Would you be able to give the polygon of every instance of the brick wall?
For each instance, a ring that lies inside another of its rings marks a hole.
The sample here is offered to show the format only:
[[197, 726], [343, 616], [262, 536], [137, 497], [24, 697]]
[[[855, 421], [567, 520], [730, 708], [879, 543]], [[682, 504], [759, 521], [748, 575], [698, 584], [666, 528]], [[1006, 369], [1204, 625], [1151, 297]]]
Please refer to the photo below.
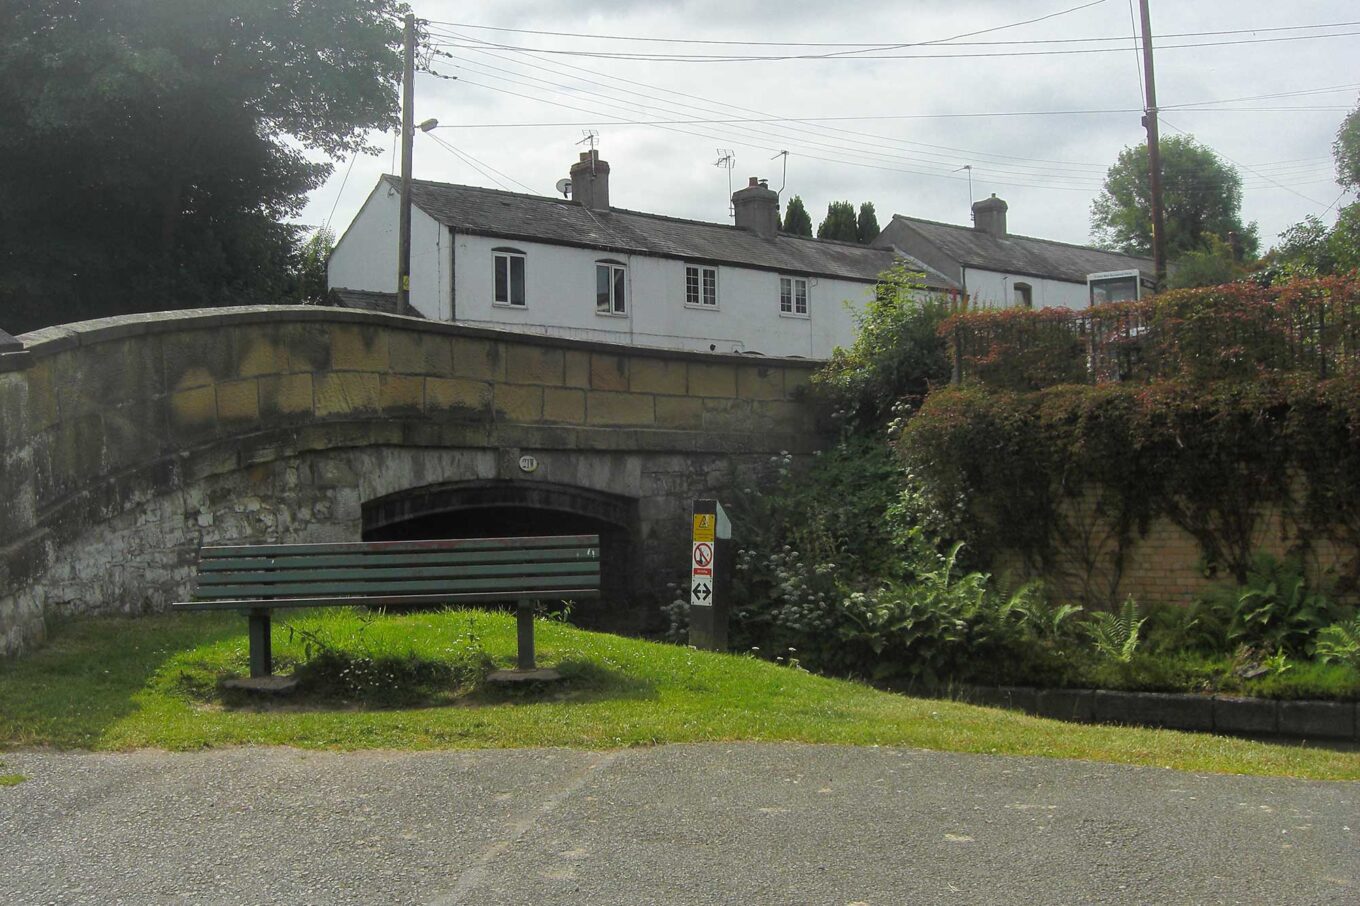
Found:
[[[1108, 524], [1097, 515], [1097, 501], [1092, 494], [1071, 503], [1065, 515], [1073, 530], [1060, 542], [1057, 574], [1043, 577], [1064, 597], [1096, 603], [1117, 602], [1130, 595], [1140, 602], [1186, 604], [1216, 585], [1233, 581], [1227, 567], [1211, 568], [1206, 564], [1203, 550], [1195, 538], [1166, 517], [1153, 520], [1145, 533], [1135, 532], [1132, 543], [1124, 550], [1122, 571], [1115, 568], [1117, 545]], [[1281, 558], [1301, 552], [1306, 570], [1315, 581], [1346, 573], [1360, 552], [1323, 539], [1304, 544], [1274, 506], [1260, 511], [1252, 548]], [[1003, 552], [993, 563], [994, 570], [1014, 585], [1032, 576], [1015, 552]]]

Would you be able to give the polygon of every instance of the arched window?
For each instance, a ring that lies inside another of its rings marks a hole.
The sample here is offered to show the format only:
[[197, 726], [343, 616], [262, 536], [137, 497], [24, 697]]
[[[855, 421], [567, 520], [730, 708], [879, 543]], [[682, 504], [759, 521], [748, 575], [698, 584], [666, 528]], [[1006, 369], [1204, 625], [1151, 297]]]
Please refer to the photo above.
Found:
[[1027, 309], [1033, 309], [1032, 287], [1029, 283], [1018, 282], [1013, 285], [1014, 306]]

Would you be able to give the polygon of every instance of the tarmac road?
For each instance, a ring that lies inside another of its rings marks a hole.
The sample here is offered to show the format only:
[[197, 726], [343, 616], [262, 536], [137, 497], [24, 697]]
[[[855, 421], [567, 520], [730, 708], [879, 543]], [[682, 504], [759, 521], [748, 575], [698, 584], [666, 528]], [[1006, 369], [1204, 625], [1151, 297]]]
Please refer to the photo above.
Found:
[[1183, 773], [1091, 763], [879, 748], [740, 744], [672, 746], [604, 752], [561, 750], [333, 753], [250, 747], [188, 754], [5, 752], [6, 767], [31, 779], [0, 791], [0, 903], [11, 904], [543, 904], [833, 904], [839, 906], [914, 904], [1360, 904], [1360, 785]]

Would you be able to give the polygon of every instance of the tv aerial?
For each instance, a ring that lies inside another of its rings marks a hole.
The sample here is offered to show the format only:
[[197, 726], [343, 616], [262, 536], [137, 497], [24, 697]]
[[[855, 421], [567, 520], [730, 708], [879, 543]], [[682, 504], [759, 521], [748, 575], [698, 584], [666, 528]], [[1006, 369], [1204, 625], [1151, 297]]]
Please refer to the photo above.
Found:
[[733, 149], [727, 149], [719, 148], [715, 150], [718, 155], [718, 159], [714, 164], [715, 167], [724, 168], [727, 170], [729, 187], [728, 188], [729, 216], [734, 216], [735, 210], [731, 202], [731, 197], [733, 193], [732, 182], [732, 171], [735, 165], [735, 153]]

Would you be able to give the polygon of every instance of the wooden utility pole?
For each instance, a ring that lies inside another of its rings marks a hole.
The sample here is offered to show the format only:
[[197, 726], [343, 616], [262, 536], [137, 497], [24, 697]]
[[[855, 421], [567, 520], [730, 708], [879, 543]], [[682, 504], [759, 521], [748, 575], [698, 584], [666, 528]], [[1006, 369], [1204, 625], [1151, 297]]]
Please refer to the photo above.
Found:
[[401, 172], [399, 238], [396, 313], [401, 314], [410, 314], [409, 292], [411, 251], [411, 198], [413, 123], [413, 98], [415, 39], [415, 16], [411, 12], [405, 15], [404, 32], [405, 40], [401, 134]]
[[1149, 178], [1152, 221], [1152, 245], [1157, 284], [1159, 291], [1165, 284], [1167, 269], [1165, 241], [1165, 226], [1162, 189], [1162, 173], [1159, 144], [1158, 111], [1156, 99], [1152, 42], [1150, 21], [1149, 0], [1140, 0], [1145, 88], [1145, 110], [1143, 121], [1146, 128], [1149, 163]]

